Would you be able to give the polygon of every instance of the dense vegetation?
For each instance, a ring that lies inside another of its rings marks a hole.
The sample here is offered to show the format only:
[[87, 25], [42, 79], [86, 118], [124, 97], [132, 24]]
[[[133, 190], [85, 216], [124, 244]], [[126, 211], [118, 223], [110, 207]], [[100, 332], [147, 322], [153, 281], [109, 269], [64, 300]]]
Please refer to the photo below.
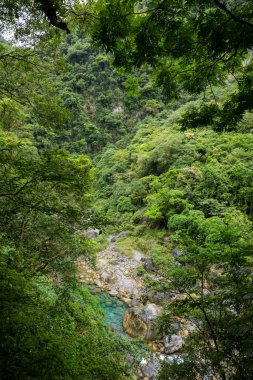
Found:
[[[92, 256], [93, 249], [84, 232], [88, 226], [97, 225], [96, 217], [90, 208], [90, 193], [92, 186], [92, 165], [86, 155], [71, 155], [66, 149], [57, 147], [53, 140], [45, 142], [46, 133], [54, 136], [53, 129], [69, 120], [69, 115], [62, 106], [63, 102], [55, 93], [52, 85], [56, 83], [53, 70], [49, 75], [50, 62], [44, 62], [39, 69], [39, 79], [34, 74], [38, 69], [36, 56], [30, 49], [14, 48], [2, 43], [1, 48], [2, 55], [1, 70], [3, 78], [10, 73], [7, 85], [3, 82], [4, 93], [1, 99], [1, 133], [0, 138], [1, 150], [1, 264], [1, 354], [0, 377], [4, 379], [26, 379], [30, 378], [51, 379], [95, 379], [117, 379], [123, 377], [126, 370], [117, 338], [111, 336], [103, 323], [103, 315], [98, 307], [98, 302], [77, 282], [75, 260], [81, 256]], [[16, 65], [13, 73], [10, 64]], [[26, 72], [31, 64], [31, 71]], [[12, 96], [12, 88], [16, 96]]]
[[[59, 52], [63, 54], [69, 65], [69, 69], [63, 77], [59, 88], [59, 92], [64, 102], [63, 106], [71, 112], [71, 118], [64, 126], [56, 141], [57, 144], [66, 147], [69, 151], [87, 152], [93, 156], [109, 143], [114, 143], [124, 136], [131, 135], [135, 127], [136, 122], [148, 115], [156, 112], [164, 107], [163, 98], [157, 89], [153, 89], [152, 82], [147, 70], [136, 72], [134, 76], [120, 74], [113, 70], [110, 57], [97, 49], [92, 48], [90, 39], [84, 37], [83, 33], [68, 36], [59, 47]], [[139, 87], [135, 89], [137, 82]]]
[[[130, 145], [123, 149], [111, 147], [102, 154], [98, 167], [99, 198], [101, 205], [109, 217], [122, 222], [122, 227], [131, 229], [131, 236], [120, 244], [144, 250], [152, 257], [160, 274], [165, 279], [160, 283], [152, 283], [146, 274], [147, 287], [161, 291], [172, 290], [176, 293], [188, 294], [188, 298], [175, 306], [169, 305], [162, 319], [162, 328], [166, 331], [171, 317], [176, 315], [191, 320], [198, 329], [189, 341], [189, 346], [185, 347], [186, 359], [178, 374], [179, 364], [163, 369], [160, 379], [187, 378], [191, 379], [207, 373], [215, 373], [226, 379], [224, 374], [235, 369], [234, 379], [250, 379], [252, 356], [251, 346], [252, 338], [252, 282], [251, 278], [252, 226], [252, 157], [253, 140], [251, 133], [218, 133], [210, 129], [205, 129], [181, 131], [178, 123], [182, 109], [188, 107], [187, 103], [174, 111], [167, 111], [140, 124], [138, 130]], [[174, 248], [181, 251], [180, 266], [174, 262], [172, 254]]]
[[[200, 378], [246, 380], [252, 378], [252, 317], [252, 267], [253, 167], [252, 62], [247, 49], [251, 48], [252, 34], [252, 1], [212, 1], [207, 5], [200, 1], [125, 2], [113, 1], [88, 3], [56, 1], [3, 1], [1, 13], [2, 28], [11, 26], [22, 41], [21, 46], [12, 46], [2, 39], [0, 46], [0, 174], [0, 202], [1, 246], [0, 269], [1, 288], [0, 329], [0, 378], [5, 379], [116, 379], [131, 378], [124, 356], [126, 343], [106, 328], [97, 300], [79, 284], [75, 262], [80, 256], [93, 261], [95, 248], [85, 235], [86, 228], [101, 225], [130, 232], [120, 243], [120, 249], [140, 249], [153, 259], [160, 282], [153, 282], [141, 267], [140, 274], [144, 276], [147, 290], [166, 291], [185, 295], [179, 303], [164, 305], [164, 313], [160, 320], [160, 329], [165, 333], [170, 332], [170, 321], [176, 316], [187, 319], [195, 327], [182, 351], [182, 361], [162, 365], [159, 379], [196, 379]], [[134, 71], [126, 72], [113, 69], [112, 60], [117, 65]], [[68, 32], [66, 36], [55, 36], [54, 27]], [[109, 55], [93, 45], [94, 41], [115, 55]], [[173, 258], [173, 250], [179, 253], [179, 257]], [[76, 23], [80, 29], [74, 33]]]

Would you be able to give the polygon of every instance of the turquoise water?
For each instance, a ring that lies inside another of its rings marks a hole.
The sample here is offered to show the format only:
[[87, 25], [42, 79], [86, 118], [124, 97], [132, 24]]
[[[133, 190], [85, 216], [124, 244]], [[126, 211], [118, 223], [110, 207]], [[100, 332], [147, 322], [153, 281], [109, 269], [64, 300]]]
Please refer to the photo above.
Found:
[[90, 289], [92, 293], [96, 295], [99, 299], [99, 303], [101, 308], [104, 310], [105, 314], [105, 322], [108, 326], [119, 334], [125, 334], [123, 328], [122, 322], [123, 316], [125, 312], [128, 308], [129, 306], [118, 298], [114, 296], [112, 296], [105, 292], [97, 291], [96, 292], [96, 288], [92, 288], [94, 289]]

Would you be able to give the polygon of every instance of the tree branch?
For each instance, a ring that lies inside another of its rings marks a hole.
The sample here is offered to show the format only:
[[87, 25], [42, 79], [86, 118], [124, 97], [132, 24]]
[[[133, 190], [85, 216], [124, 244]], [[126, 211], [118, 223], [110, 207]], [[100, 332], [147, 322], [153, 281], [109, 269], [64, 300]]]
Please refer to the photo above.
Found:
[[30, 179], [32, 180], [29, 180], [16, 191], [17, 192], [11, 193], [0, 193], [0, 197], [10, 196], [14, 196], [18, 195], [21, 191], [25, 189], [26, 186], [30, 184], [30, 183], [34, 181], [34, 178]]
[[48, 19], [51, 24], [52, 25], [67, 32], [69, 35], [70, 33], [70, 31], [66, 22], [61, 20], [58, 16], [56, 7], [55, 6], [51, 0], [36, 0], [36, 1], [40, 6], [41, 9]]
[[227, 9], [225, 5], [218, 0], [214, 0], [214, 2], [217, 6], [218, 7], [231, 17], [233, 20], [237, 22], [247, 26], [251, 28], [253, 28], [253, 24], [245, 20], [240, 19], [237, 15], [233, 14], [229, 9]]

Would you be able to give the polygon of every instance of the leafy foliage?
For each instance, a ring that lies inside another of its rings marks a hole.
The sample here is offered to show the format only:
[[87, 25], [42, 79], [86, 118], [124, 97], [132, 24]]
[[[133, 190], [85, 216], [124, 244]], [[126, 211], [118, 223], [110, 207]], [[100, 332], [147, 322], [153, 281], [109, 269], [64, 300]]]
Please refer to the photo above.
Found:
[[[216, 379], [248, 379], [252, 377], [252, 154], [252, 62], [249, 54], [252, 38], [252, 1], [161, 1], [142, 2], [110, 0], [106, 2], [24, 1], [3, 1], [1, 12], [1, 27], [14, 23], [13, 28], [17, 35], [40, 40], [41, 47], [55, 27], [70, 32], [77, 20], [79, 31], [63, 40], [52, 39], [42, 52], [39, 47], [12, 46], [0, 42], [1, 93], [0, 106], [0, 193], [1, 255], [0, 264], [1, 292], [1, 344], [0, 377], [4, 379], [20, 378], [65, 379], [122, 379], [131, 376], [124, 362], [124, 350], [132, 349], [130, 344], [117, 338], [106, 329], [97, 301], [76, 281], [76, 260], [81, 256], [91, 256], [93, 249], [84, 232], [88, 226], [97, 225], [97, 214], [118, 226], [131, 230], [132, 235], [116, 243], [120, 250], [132, 252], [134, 246], [151, 256], [161, 281], [153, 282], [147, 273], [144, 277], [147, 288], [183, 295], [178, 302], [167, 302], [161, 321], [162, 332], [169, 335], [172, 318], [185, 318], [192, 328], [179, 360], [162, 366], [159, 377], [165, 379], [211, 378]], [[112, 56], [91, 46], [91, 40], [84, 35], [83, 28]], [[136, 70], [130, 74], [112, 70], [112, 58], [116, 66]], [[154, 86], [160, 86], [166, 96], [175, 100], [166, 106], [163, 95]], [[90, 154], [97, 167], [95, 174], [86, 152]], [[94, 198], [94, 173], [96, 178], [97, 191]], [[173, 249], [180, 254], [173, 260]]]
[[[5, 379], [21, 378], [60, 379], [120, 379], [129, 374], [124, 362], [124, 352], [118, 339], [108, 331], [103, 321], [103, 316], [96, 300], [77, 281], [76, 262], [79, 257], [91, 257], [94, 250], [85, 233], [86, 228], [97, 224], [97, 218], [91, 207], [91, 196], [93, 173], [91, 162], [86, 155], [72, 154], [65, 149], [57, 147], [53, 140], [57, 127], [69, 119], [70, 114], [62, 108], [63, 102], [56, 91], [59, 80], [54, 76], [59, 67], [53, 66], [50, 55], [42, 65], [38, 75], [33, 75], [39, 68], [33, 69], [38, 61], [38, 57], [35, 52], [25, 48], [13, 48], [2, 44], [3, 55], [1, 64], [6, 73], [10, 73], [9, 82], [2, 82], [3, 94], [0, 104], [1, 119], [0, 128], [0, 206], [1, 244], [0, 275], [1, 286], [0, 297], [1, 306], [0, 317], [1, 324], [0, 333], [0, 378]], [[17, 72], [10, 70], [10, 62], [14, 62]], [[31, 66], [25, 64], [28, 58]]]
[[128, 69], [145, 64], [153, 66], [155, 70], [157, 84], [162, 87], [164, 92], [169, 98], [180, 97], [186, 92], [197, 93], [204, 91], [207, 87], [219, 84], [224, 84], [229, 74], [238, 77], [238, 90], [237, 94], [232, 95], [227, 104], [219, 110], [218, 116], [220, 120], [214, 123], [217, 129], [233, 128], [237, 120], [241, 118], [244, 110], [251, 110], [252, 100], [252, 69], [247, 67], [249, 58], [247, 49], [251, 49], [251, 43], [253, 26], [252, 19], [252, 0], [242, 2], [234, 1], [221, 1], [215, 0], [208, 3], [201, 1], [165, 1], [156, 0], [149, 2], [128, 1], [128, 2], [112, 0], [108, 2], [98, 2], [96, 11], [98, 16], [93, 29], [93, 38], [109, 52], [113, 52], [115, 65]]
[[[174, 317], [183, 318], [191, 324], [192, 330], [180, 355], [181, 359], [172, 364], [164, 363], [159, 374], [159, 379], [189, 379], [207, 376], [220, 379], [249, 379], [252, 373], [252, 352], [251, 348], [252, 336], [251, 324], [252, 314], [252, 219], [251, 190], [253, 141], [251, 133], [234, 133], [228, 132], [218, 133], [206, 128], [183, 131], [176, 123], [180, 121], [184, 112], [199, 101], [195, 100], [177, 107], [175, 111], [165, 111], [140, 123], [136, 134], [129, 145], [123, 149], [110, 148], [101, 155], [101, 160], [98, 164], [98, 172], [100, 187], [99, 193], [100, 203], [109, 216], [118, 224], [120, 219], [123, 228], [129, 228], [145, 242], [143, 247], [136, 247], [152, 257], [156, 266], [156, 270], [163, 280], [154, 282], [145, 276], [147, 288], [156, 291], [169, 291], [177, 295], [183, 293], [185, 300], [174, 303], [168, 303], [161, 321], [161, 328], [164, 334], [170, 334], [170, 322]], [[133, 204], [127, 209], [121, 208], [122, 199], [128, 199]], [[173, 248], [180, 252], [180, 257], [175, 261], [172, 256]], [[135, 237], [131, 245], [137, 243]]]

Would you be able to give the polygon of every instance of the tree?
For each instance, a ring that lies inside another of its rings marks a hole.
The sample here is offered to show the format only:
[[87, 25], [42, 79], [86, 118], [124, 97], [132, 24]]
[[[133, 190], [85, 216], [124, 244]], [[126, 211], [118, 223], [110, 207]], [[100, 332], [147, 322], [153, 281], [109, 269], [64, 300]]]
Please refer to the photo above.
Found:
[[[196, 93], [205, 92], [208, 87], [213, 94], [213, 100], [207, 104], [201, 110], [201, 114], [208, 113], [210, 118], [201, 117], [196, 119], [195, 113], [199, 114], [199, 110], [190, 113], [196, 127], [202, 123], [212, 123], [217, 130], [234, 129], [246, 110], [252, 110], [252, 63], [250, 57], [250, 50], [252, 46], [253, 24], [252, 0], [241, 1], [235, 0], [226, 1], [214, 0], [207, 3], [202, 0], [195, 1], [155, 0], [151, 2], [123, 1], [112, 0], [108, 2], [101, 1], [95, 2], [40, 1], [15, 3], [3, 2], [2, 19], [3, 24], [16, 22], [14, 29], [16, 33], [24, 36], [35, 34], [38, 30], [40, 36], [53, 30], [50, 26], [68, 31], [77, 29], [75, 23], [92, 35], [95, 42], [114, 54], [114, 65], [129, 69], [147, 64], [154, 68], [157, 85], [161, 87], [168, 98], [179, 97], [186, 92]], [[237, 92], [233, 94], [223, 103], [217, 105], [213, 86], [224, 83], [229, 77], [234, 78], [238, 84]], [[25, 29], [20, 20], [23, 11], [29, 16]], [[185, 126], [193, 127], [191, 123], [184, 122]], [[188, 113], [184, 119], [188, 120]]]
[[0, 30], [6, 32], [6, 26], [8, 31], [14, 30], [17, 34], [22, 35], [36, 34], [36, 31], [42, 31], [50, 25], [65, 31], [65, 32], [70, 33], [68, 26], [64, 19], [66, 16], [66, 2], [62, 0], [34, 0], [36, 1], [29, 0], [17, 1], [13, 0], [9, 1], [3, 0], [1, 3], [1, 19]]
[[60, 80], [58, 59], [52, 64], [50, 45], [46, 53], [36, 48], [14, 47], [1, 43], [0, 65], [1, 69], [0, 132], [0, 250], [0, 305], [0, 377], [5, 380], [34, 378], [47, 379], [121, 379], [127, 373], [121, 344], [108, 330], [103, 321], [104, 317], [96, 299], [78, 283], [76, 261], [81, 256], [92, 259], [93, 249], [85, 234], [85, 230], [88, 226], [97, 225], [91, 206], [90, 197], [93, 179], [93, 172], [91, 163], [87, 156], [69, 153], [66, 149], [55, 146], [52, 136], [54, 132], [59, 134], [59, 130], [69, 119], [69, 113], [62, 108], [63, 103], [56, 90]]
[[188, 267], [176, 265], [165, 272], [171, 287], [176, 291], [185, 293], [185, 300], [167, 306], [167, 314], [164, 320], [167, 326], [171, 316], [185, 317], [191, 323], [193, 330], [186, 342], [185, 346], [181, 353], [182, 361], [171, 365], [163, 365], [159, 379], [188, 379], [206, 376], [211, 379], [249, 379], [252, 375], [252, 330], [250, 321], [252, 317], [252, 267], [251, 263], [252, 237], [250, 222], [240, 213], [231, 212], [225, 216], [223, 220], [217, 217], [205, 219], [202, 213], [193, 210], [189, 212], [186, 218], [174, 216], [176, 223], [173, 227], [182, 234], [182, 240], [187, 246], [187, 254], [179, 259], [182, 265], [188, 264]]
[[1, 284], [0, 299], [1, 306], [0, 317], [1, 324], [0, 333], [0, 377], [7, 380], [15, 378], [24, 379], [30, 378], [51, 379], [121, 379], [126, 371], [120, 343], [111, 337], [103, 322], [103, 316], [96, 300], [78, 284], [76, 277], [76, 261], [80, 256], [91, 257], [92, 249], [83, 230], [94, 223], [93, 214], [89, 207], [89, 192], [91, 188], [92, 177], [91, 164], [87, 157], [83, 155], [73, 157], [64, 149], [48, 148], [39, 151], [29, 139], [16, 137], [15, 133], [0, 131], [0, 223], [1, 227], [0, 242], [1, 249], [0, 264], [0, 280]]
[[193, 91], [203, 90], [209, 81], [216, 82], [221, 80], [220, 75], [224, 78], [230, 70], [234, 72], [241, 64], [252, 44], [253, 22], [252, 1], [230, 1], [225, 4], [216, 0], [207, 3], [201, 0], [197, 1], [156, 1], [140, 3], [133, 1], [128, 1], [126, 6], [125, 2], [113, 1], [98, 4], [99, 21], [95, 25], [94, 36], [108, 51], [112, 51], [115, 55], [115, 63], [126, 67], [135, 65], [139, 66], [144, 63], [148, 63], [157, 67], [161, 82], [169, 94], [176, 94], [183, 89], [189, 89]]
[[[132, 234], [143, 239], [143, 245], [138, 248], [151, 255], [156, 267], [156, 275], [160, 275], [161, 281], [145, 275], [148, 299], [153, 292], [167, 296], [167, 303], [161, 325], [162, 334], [169, 335], [179, 333], [172, 330], [173, 322], [185, 326], [187, 320], [189, 335], [187, 339], [183, 326], [185, 346], [178, 354], [180, 358], [172, 364], [164, 362], [159, 375], [161, 380], [178, 379], [242, 379], [247, 380], [252, 377], [252, 230], [252, 164], [253, 141], [251, 133], [243, 133], [227, 132], [219, 133], [206, 129], [186, 131], [179, 131], [177, 123], [187, 105], [178, 102], [173, 113], [171, 109], [141, 123], [131, 143], [124, 149], [106, 149], [98, 165], [99, 177], [102, 184], [107, 184], [105, 211], [125, 226], [131, 221]], [[114, 195], [122, 194], [124, 190], [135, 206], [135, 215], [127, 215], [128, 208], [115, 211]], [[173, 295], [182, 296], [186, 297], [184, 301], [172, 300]], [[150, 234], [157, 245], [156, 248], [149, 243]], [[199, 101], [190, 99], [189, 108]], [[109, 174], [110, 181], [101, 181], [106, 179], [104, 173]]]
[[218, 121], [217, 129], [222, 129], [229, 125], [234, 126], [246, 110], [252, 110], [252, 65], [250, 58], [249, 51], [252, 47], [253, 25], [253, 5], [252, 0], [242, 1], [232, 0], [227, 2], [215, 0], [208, 2], [202, 0], [194, 1], [183, 1], [155, 0], [151, 2], [121, 1], [110, 0], [110, 2], [97, 2], [97, 20], [94, 25], [93, 38], [109, 52], [113, 52], [115, 65], [126, 68], [139, 67], [144, 64], [148, 64], [154, 67], [156, 76], [157, 84], [162, 87], [168, 98], [179, 97], [186, 92], [198, 93], [204, 91], [209, 86], [220, 84], [224, 83], [230, 74], [238, 80], [238, 90], [219, 111], [218, 115], [222, 120]]

